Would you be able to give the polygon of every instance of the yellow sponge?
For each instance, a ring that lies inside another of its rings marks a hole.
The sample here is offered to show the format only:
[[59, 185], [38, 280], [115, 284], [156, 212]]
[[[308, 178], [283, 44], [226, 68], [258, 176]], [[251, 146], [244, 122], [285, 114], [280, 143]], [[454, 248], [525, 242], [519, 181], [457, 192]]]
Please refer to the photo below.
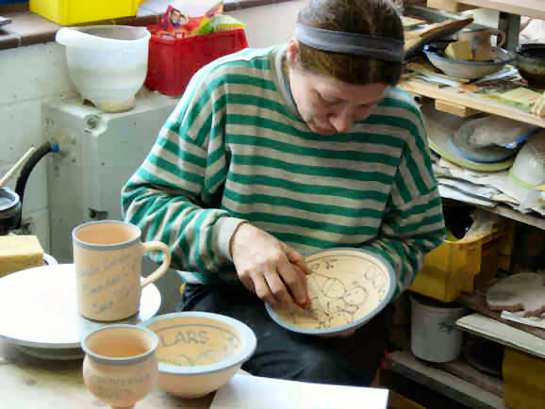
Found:
[[0, 236], [0, 277], [10, 273], [24, 269], [43, 265], [43, 250], [36, 236], [30, 235], [8, 235], [6, 236]]

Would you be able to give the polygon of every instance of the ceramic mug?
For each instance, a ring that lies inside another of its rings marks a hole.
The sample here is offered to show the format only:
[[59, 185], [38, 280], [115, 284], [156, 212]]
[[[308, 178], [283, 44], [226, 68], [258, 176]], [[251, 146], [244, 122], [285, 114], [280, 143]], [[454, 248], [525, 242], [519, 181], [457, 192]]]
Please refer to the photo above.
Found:
[[83, 377], [86, 387], [94, 396], [108, 404], [113, 408], [125, 409], [133, 408], [135, 403], [144, 398], [155, 387], [158, 377], [158, 366], [155, 354], [158, 344], [158, 337], [151, 331], [145, 328], [132, 325], [118, 324], [103, 327], [93, 331], [83, 338], [81, 345], [85, 355], [83, 365]]
[[[474, 57], [476, 61], [494, 60], [496, 57], [495, 47], [501, 47], [502, 47], [506, 39], [505, 33], [497, 29], [483, 27], [485, 28], [473, 29], [467, 29], [463, 30], [458, 33], [458, 41], [468, 41], [471, 45]], [[496, 46], [492, 46], [491, 37], [493, 36], [497, 36]]]
[[[125, 319], [136, 314], [139, 310], [141, 293], [142, 288], [156, 280], [166, 273], [170, 264], [170, 251], [167, 245], [159, 241], [141, 242], [141, 230], [136, 226], [122, 221], [106, 220], [86, 223], [76, 227], [72, 232], [74, 261], [76, 273], [77, 295], [79, 311], [82, 316], [97, 321], [116, 321]], [[150, 275], [141, 282], [141, 267], [144, 254], [150, 251], [161, 251], [163, 255], [163, 263]]]

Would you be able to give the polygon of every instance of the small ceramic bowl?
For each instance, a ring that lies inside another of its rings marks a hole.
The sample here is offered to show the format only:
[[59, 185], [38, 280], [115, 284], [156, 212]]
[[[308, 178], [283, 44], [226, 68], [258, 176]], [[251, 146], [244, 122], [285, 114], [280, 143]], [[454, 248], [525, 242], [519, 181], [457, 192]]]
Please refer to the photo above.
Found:
[[516, 65], [521, 76], [526, 79], [531, 87], [541, 88], [545, 88], [545, 44], [523, 44], [516, 50]]
[[161, 315], [142, 323], [159, 337], [159, 345], [156, 352], [159, 370], [159, 386], [164, 390], [174, 395], [187, 399], [200, 397], [218, 389], [226, 383], [254, 353], [257, 343], [255, 335], [247, 325], [235, 319], [218, 314], [203, 312], [181, 312]]
[[545, 130], [541, 130], [528, 140], [525, 144], [519, 151], [511, 168], [509, 171], [509, 175], [514, 182], [526, 188], [532, 189], [545, 183]]
[[443, 51], [448, 43], [439, 45], [435, 44], [429, 44], [424, 47], [424, 52], [432, 65], [447, 75], [456, 78], [472, 80], [484, 77], [499, 71], [508, 63], [514, 60], [514, 55], [509, 51], [499, 48], [495, 48], [497, 57], [492, 61], [479, 61], [455, 60], [444, 56]]
[[369, 252], [357, 249], [343, 248], [336, 248], [317, 253], [306, 258], [306, 262], [312, 272], [307, 278], [307, 287], [311, 305], [308, 309], [304, 310], [295, 306], [288, 308], [273, 307], [267, 304], [266, 308], [269, 314], [274, 321], [283, 327], [294, 332], [312, 335], [327, 335], [340, 333], [357, 328], [363, 325], [377, 314], [386, 306], [393, 296], [396, 284], [395, 274], [391, 266], [382, 258]]

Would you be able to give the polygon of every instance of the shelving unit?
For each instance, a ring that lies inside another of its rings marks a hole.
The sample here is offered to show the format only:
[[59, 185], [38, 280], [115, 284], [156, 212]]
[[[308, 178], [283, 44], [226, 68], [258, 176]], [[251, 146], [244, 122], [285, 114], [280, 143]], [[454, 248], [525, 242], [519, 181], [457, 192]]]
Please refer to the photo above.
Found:
[[[473, 408], [507, 408], [503, 398], [503, 381], [483, 374], [460, 361], [439, 365], [426, 363], [417, 359], [409, 351], [398, 351], [388, 356], [390, 370], [404, 377], [433, 390], [463, 405]], [[486, 95], [489, 89], [480, 89], [476, 86], [452, 83], [439, 84], [419, 78], [408, 70], [400, 85], [402, 89], [425, 100], [432, 100], [435, 110], [462, 118], [467, 118], [483, 113], [516, 120], [545, 129], [545, 119], [498, 99], [494, 99]], [[488, 309], [483, 291], [470, 294], [463, 294], [457, 301], [474, 312], [468, 322], [462, 322], [462, 329], [480, 337], [489, 339], [538, 358], [545, 359], [545, 330], [501, 319], [500, 313]], [[425, 18], [430, 22], [447, 18], [461, 18], [452, 13], [474, 8], [485, 8], [499, 11], [499, 28], [506, 32], [508, 40], [506, 47], [513, 50], [518, 40], [520, 15], [545, 20], [545, 0], [427, 0], [428, 9], [417, 7], [416, 17]], [[532, 226], [545, 231], [545, 218], [536, 213], [524, 214], [506, 205], [499, 204], [494, 207], [480, 207], [484, 210], [518, 222]]]
[[[484, 96], [472, 93], [461, 92], [456, 88], [447, 86], [443, 87], [427, 83], [419, 79], [411, 79], [403, 81], [400, 85], [401, 88], [410, 93], [439, 101], [447, 106], [456, 106], [460, 109], [468, 109], [512, 119], [545, 128], [545, 118], [540, 117], [492, 100]], [[453, 112], [444, 109], [444, 112], [452, 113]]]
[[465, 6], [470, 6], [473, 8], [483, 8], [495, 10], [506, 13], [522, 16], [526, 16], [539, 19], [545, 19], [545, 6], [543, 0], [521, 0], [517, 1], [509, 0], [428, 0], [428, 5], [431, 7], [440, 7], [448, 11], [460, 11], [460, 5]]
[[[438, 365], [427, 364], [417, 359], [409, 351], [397, 351], [388, 355], [387, 362], [389, 369], [415, 382], [437, 391], [461, 404], [473, 409], [507, 409], [503, 402], [502, 397], [485, 389], [502, 390], [501, 382], [481, 373], [461, 362]], [[464, 379], [450, 372], [463, 373]], [[489, 385], [483, 387], [485, 383]]]

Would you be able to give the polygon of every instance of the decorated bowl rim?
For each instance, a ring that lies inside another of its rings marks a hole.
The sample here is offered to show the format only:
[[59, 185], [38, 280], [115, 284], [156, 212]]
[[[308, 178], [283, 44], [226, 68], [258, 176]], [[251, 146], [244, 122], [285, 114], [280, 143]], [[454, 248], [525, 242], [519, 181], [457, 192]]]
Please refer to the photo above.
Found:
[[373, 252], [361, 249], [346, 247], [336, 247], [321, 251], [310, 256], [311, 257], [318, 254], [336, 251], [362, 253], [374, 259], [383, 265], [389, 277], [389, 286], [388, 291], [379, 304], [368, 313], [360, 318], [342, 326], [336, 326], [328, 328], [306, 328], [291, 324], [283, 320], [269, 304], [266, 304], [266, 309], [272, 319], [279, 325], [293, 332], [310, 335], [332, 335], [360, 327], [371, 319], [384, 309], [394, 296], [397, 280], [396, 275], [392, 266], [385, 258], [380, 255]]
[[[196, 311], [183, 311], [164, 314], [152, 318], [140, 324], [155, 333], [150, 327], [153, 323], [161, 321], [188, 318], [204, 318], [209, 320], [223, 323], [233, 327], [240, 336], [242, 347], [240, 351], [226, 358], [212, 364], [193, 366], [187, 366], [171, 364], [162, 362], [158, 359], [158, 363], [159, 373], [165, 374], [182, 375], [204, 375], [225, 370], [232, 367], [240, 365], [249, 359], [256, 349], [257, 343], [257, 339], [252, 329], [244, 323], [234, 318], [224, 315], [215, 313]], [[161, 343], [159, 342], [158, 351], [161, 347]], [[155, 334], [160, 338], [159, 334]]]

